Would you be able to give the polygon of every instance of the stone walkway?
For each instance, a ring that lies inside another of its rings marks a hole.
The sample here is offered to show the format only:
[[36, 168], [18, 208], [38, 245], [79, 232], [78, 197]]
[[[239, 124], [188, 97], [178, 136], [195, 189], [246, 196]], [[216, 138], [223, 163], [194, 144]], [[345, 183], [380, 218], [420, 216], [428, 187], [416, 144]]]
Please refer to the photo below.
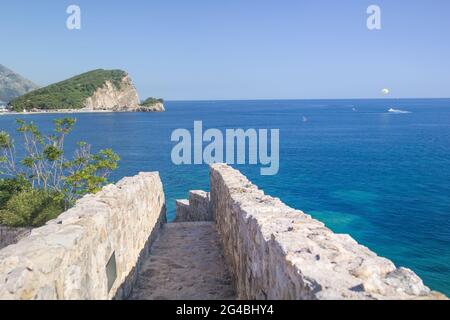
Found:
[[182, 223], [171, 223], [164, 225], [160, 235], [153, 245], [148, 260], [144, 262], [138, 281], [133, 290], [130, 300], [223, 300], [236, 299], [230, 276], [225, 263], [217, 233], [212, 222], [184, 222]]

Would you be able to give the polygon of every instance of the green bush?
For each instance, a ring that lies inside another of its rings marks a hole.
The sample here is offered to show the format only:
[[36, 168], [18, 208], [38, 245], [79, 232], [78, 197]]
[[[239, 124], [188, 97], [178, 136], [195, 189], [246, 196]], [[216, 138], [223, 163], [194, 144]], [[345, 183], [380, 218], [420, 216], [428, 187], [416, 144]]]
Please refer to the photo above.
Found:
[[22, 136], [24, 144], [20, 158], [16, 152], [15, 143], [8, 133], [0, 131], [0, 177], [12, 177], [0, 180], [0, 223], [12, 227], [34, 227], [42, 225], [54, 218], [74, 204], [76, 200], [88, 193], [96, 193], [107, 183], [110, 173], [117, 168], [120, 157], [109, 148], [92, 154], [90, 145], [85, 142], [79, 142], [72, 159], [67, 158], [64, 151], [64, 143], [67, 136], [72, 130], [76, 121], [72, 118], [55, 119], [54, 133], [44, 135], [33, 122], [26, 122], [22, 120], [17, 120], [19, 126], [17, 130]]
[[0, 180], [0, 209], [2, 209], [11, 198], [14, 195], [19, 193], [23, 191], [27, 191], [31, 190], [31, 183], [22, 176], [19, 176], [12, 179], [4, 179]]
[[54, 192], [53, 193], [42, 190], [30, 189], [32, 190], [22, 191], [13, 195], [6, 203], [4, 207], [0, 211], [0, 223], [12, 227], [39, 227], [43, 225], [48, 221], [55, 218], [64, 211], [64, 195]]

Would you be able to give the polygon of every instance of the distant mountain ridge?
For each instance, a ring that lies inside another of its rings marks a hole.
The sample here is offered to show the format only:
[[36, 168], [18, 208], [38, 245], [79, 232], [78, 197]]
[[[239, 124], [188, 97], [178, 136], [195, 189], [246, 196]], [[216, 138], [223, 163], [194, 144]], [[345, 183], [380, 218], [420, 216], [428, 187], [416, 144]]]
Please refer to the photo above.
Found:
[[0, 102], [7, 103], [14, 99], [38, 88], [38, 86], [31, 81], [18, 74], [6, 67], [0, 64]]

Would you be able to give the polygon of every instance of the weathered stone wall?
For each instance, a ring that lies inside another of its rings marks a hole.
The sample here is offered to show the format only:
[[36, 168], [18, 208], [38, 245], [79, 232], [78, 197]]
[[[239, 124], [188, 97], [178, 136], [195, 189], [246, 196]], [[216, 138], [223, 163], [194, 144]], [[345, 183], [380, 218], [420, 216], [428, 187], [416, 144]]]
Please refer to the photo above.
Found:
[[125, 178], [115, 185], [106, 186], [103, 190], [95, 195], [89, 195], [78, 201], [75, 207], [69, 210], [43, 227], [33, 230], [30, 236], [0, 251], [0, 299], [123, 299], [129, 294], [142, 260], [148, 253], [148, 248], [165, 218], [165, 201], [162, 184], [158, 173], [143, 173], [131, 178]]
[[335, 234], [321, 223], [300, 211], [290, 208], [277, 199], [266, 195], [237, 171], [223, 164], [216, 164], [211, 167], [211, 208], [216, 220], [216, 225], [224, 246], [224, 253], [235, 282], [237, 294], [240, 299], [421, 299], [444, 298], [444, 296], [429, 290], [414, 272], [405, 268], [396, 268], [390, 260], [378, 256], [367, 248], [360, 245], [348, 235]]
[[0, 226], [0, 249], [4, 249], [3, 248], [16, 243], [23, 238], [27, 236], [28, 236], [31, 231], [31, 229], [27, 228], [13, 228], [5, 226]]
[[210, 207], [210, 194], [207, 192], [199, 190], [195, 190], [189, 192], [189, 200], [176, 200], [176, 218], [175, 222], [184, 222], [207, 221], [213, 221], [212, 213]]
[[176, 216], [174, 222], [188, 222], [190, 221], [191, 211], [190, 207], [189, 200], [185, 199], [179, 199], [181, 200], [176, 200]]

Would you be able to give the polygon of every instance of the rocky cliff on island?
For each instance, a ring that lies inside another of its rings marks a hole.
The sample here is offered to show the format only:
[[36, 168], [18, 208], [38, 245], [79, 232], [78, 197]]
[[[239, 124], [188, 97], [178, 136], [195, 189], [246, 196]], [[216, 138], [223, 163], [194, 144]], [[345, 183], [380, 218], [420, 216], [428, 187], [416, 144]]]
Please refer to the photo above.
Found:
[[48, 86], [31, 92], [13, 100], [9, 103], [9, 107], [12, 111], [21, 112], [56, 112], [61, 111], [84, 112], [97, 112], [101, 111], [114, 112], [141, 112], [164, 111], [164, 107], [161, 100], [155, 100], [153, 104], [141, 105], [137, 91], [130, 77], [125, 71], [119, 70], [109, 70], [97, 69]]
[[117, 83], [115, 83], [111, 80], [106, 80], [102, 86], [98, 87], [92, 95], [85, 100], [84, 104], [84, 108], [90, 110], [100, 110], [123, 111], [133, 111], [139, 108], [140, 101], [136, 90], [129, 76], [124, 74], [122, 79]]

